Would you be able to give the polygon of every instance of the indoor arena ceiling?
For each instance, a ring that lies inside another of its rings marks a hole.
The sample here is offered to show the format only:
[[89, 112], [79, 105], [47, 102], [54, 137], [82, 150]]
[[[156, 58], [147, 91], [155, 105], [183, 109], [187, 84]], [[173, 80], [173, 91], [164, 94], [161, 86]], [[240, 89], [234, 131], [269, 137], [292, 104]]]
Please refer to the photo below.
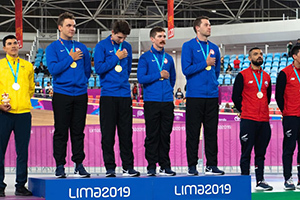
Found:
[[[167, 26], [167, 0], [23, 0], [23, 28], [24, 32], [34, 32], [39, 29], [42, 33], [50, 33], [56, 31], [56, 20], [59, 14], [66, 11], [73, 13], [76, 17], [77, 26], [81, 31], [81, 33], [96, 33], [96, 29], [109, 30], [113, 20], [120, 19], [127, 19], [133, 28], [150, 28], [157, 25]], [[227, 24], [251, 22], [256, 22], [298, 18], [298, 9], [300, 6], [300, 0], [174, 0], [174, 19], [175, 27], [185, 27], [192, 26], [192, 22], [197, 16], [204, 15], [209, 16], [212, 24]], [[14, 32], [14, 0], [0, 0], [0, 32]]]

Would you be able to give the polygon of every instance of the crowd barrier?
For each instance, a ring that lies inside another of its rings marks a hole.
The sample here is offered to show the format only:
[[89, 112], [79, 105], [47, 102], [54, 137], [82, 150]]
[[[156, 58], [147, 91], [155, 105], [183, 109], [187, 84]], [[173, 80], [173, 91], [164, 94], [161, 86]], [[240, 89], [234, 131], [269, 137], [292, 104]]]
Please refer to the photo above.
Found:
[[[239, 173], [240, 146], [239, 135], [239, 122], [233, 114], [231, 118], [223, 118], [220, 114], [220, 119], [218, 127], [218, 165], [228, 173]], [[52, 139], [54, 130], [54, 126], [40, 126], [36, 127], [32, 127], [29, 149], [29, 172], [34, 173], [53, 173], [55, 169], [55, 162], [53, 158]], [[85, 129], [85, 151], [86, 157], [83, 163], [91, 173], [105, 173], [101, 145], [101, 133], [99, 125], [87, 125]], [[282, 144], [283, 136], [281, 120], [270, 120], [272, 132], [271, 140], [266, 153], [265, 168], [266, 173], [282, 173]], [[185, 123], [178, 122], [173, 124], [173, 130], [171, 136], [171, 141], [170, 156], [173, 169], [180, 173], [186, 173], [187, 169], [186, 149], [185, 142], [186, 138]], [[135, 160], [135, 165], [142, 172], [146, 172], [147, 161], [144, 154], [145, 124], [133, 124], [133, 149]], [[16, 156], [14, 142], [11, 136], [6, 155], [5, 164], [7, 172], [14, 172], [16, 164]], [[206, 162], [203, 149], [203, 138], [201, 133], [199, 148], [199, 160], [198, 167], [201, 172]], [[118, 140], [116, 135], [115, 153], [117, 166], [121, 168], [121, 163]], [[71, 146], [69, 141], [67, 151], [67, 162], [66, 166], [73, 170], [73, 164], [71, 160]], [[296, 153], [293, 160], [294, 167], [296, 165]], [[254, 166], [253, 156], [252, 154], [251, 166]]]

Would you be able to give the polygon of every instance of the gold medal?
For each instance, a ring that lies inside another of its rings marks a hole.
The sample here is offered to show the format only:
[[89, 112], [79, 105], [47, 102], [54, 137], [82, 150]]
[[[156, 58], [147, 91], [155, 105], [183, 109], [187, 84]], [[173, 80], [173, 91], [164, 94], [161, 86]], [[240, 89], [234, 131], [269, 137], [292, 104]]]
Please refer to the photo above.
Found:
[[261, 99], [263, 98], [263, 93], [262, 92], [258, 92], [257, 95], [258, 98]]
[[77, 63], [75, 62], [74, 62], [69, 66], [72, 68], [76, 68], [77, 67]]
[[120, 73], [122, 70], [122, 66], [120, 65], [116, 65], [115, 67], [115, 71]]
[[211, 69], [211, 66], [207, 66], [205, 69], [208, 71], [212, 70]]

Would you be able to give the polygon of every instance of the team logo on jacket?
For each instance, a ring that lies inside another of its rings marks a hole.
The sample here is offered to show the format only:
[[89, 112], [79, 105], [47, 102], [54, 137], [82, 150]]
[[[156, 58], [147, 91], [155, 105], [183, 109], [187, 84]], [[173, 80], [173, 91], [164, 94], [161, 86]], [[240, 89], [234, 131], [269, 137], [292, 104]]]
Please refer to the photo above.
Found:
[[76, 53], [77, 51], [81, 51], [80, 48], [75, 48]]
[[164, 63], [165, 64], [169, 63], [168, 62], [167, 58], [165, 58]]
[[295, 77], [293, 77], [290, 79], [291, 81], [295, 80]]
[[211, 49], [210, 52], [211, 55], [214, 55], [215, 53], [213, 49]]
[[267, 88], [268, 86], [268, 81], [265, 81], [264, 83]]

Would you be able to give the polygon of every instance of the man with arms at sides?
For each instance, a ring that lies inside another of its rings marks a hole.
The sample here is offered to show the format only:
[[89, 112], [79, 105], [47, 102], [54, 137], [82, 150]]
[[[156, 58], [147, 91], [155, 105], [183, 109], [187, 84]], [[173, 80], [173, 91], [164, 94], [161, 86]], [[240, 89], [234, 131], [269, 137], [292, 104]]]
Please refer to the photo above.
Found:
[[10, 136], [12, 131], [14, 131], [14, 135], [17, 157], [15, 195], [20, 196], [30, 196], [33, 194], [24, 187], [27, 181], [28, 173], [27, 169], [28, 157], [28, 148], [31, 131], [31, 116], [30, 109], [32, 108], [30, 100], [34, 93], [35, 88], [34, 79], [34, 70], [32, 64], [20, 58], [18, 54], [19, 50], [19, 46], [16, 37], [13, 35], [9, 35], [3, 38], [3, 49], [6, 53], [6, 57], [0, 60], [0, 95], [9, 96], [5, 99], [10, 99], [10, 101], [6, 103], [4, 96], [0, 104], [0, 197], [4, 197], [6, 184], [4, 182], [4, 171], [5, 173], [4, 164], [5, 154]]
[[218, 113], [219, 109], [218, 100], [218, 79], [220, 72], [220, 54], [218, 46], [208, 40], [211, 33], [211, 25], [207, 16], [201, 16], [196, 19], [192, 25], [197, 36], [189, 41], [183, 43], [181, 60], [182, 64], [182, 70], [187, 79], [186, 92], [186, 142], [188, 166], [188, 175], [194, 176], [199, 174], [196, 168], [198, 157], [198, 151], [200, 130], [202, 123], [204, 127], [205, 154], [207, 160], [205, 172], [206, 175], [223, 175], [224, 171], [219, 170], [217, 166], [217, 159], [218, 149], [217, 142], [218, 120]]
[[146, 131], [145, 146], [146, 150], [145, 154], [148, 162], [147, 171], [148, 169], [147, 176], [156, 176], [156, 162], [160, 165], [161, 169], [159, 171], [160, 176], [161, 175], [173, 176], [177, 174], [171, 170], [171, 166], [169, 154], [170, 148], [170, 136], [172, 129], [174, 116], [173, 109], [174, 111], [173, 98], [173, 90], [176, 80], [176, 76], [173, 58], [169, 54], [165, 53], [164, 47], [166, 43], [166, 35], [165, 30], [161, 27], [154, 27], [150, 32], [150, 37], [152, 44], [151, 49], [142, 55], [139, 60], [137, 74], [138, 80], [144, 87], [144, 111], [146, 127]]
[[299, 76], [300, 72], [300, 44], [296, 44], [290, 51], [290, 55], [294, 60], [292, 64], [288, 66], [281, 70], [278, 76], [276, 84], [276, 93], [275, 97], [278, 105], [282, 113], [283, 117], [283, 122], [282, 120], [284, 134], [283, 145], [283, 152], [282, 156], [283, 164], [283, 173], [285, 181], [284, 184], [284, 190], [295, 190], [295, 186], [293, 182], [292, 175], [292, 165], [293, 155], [296, 147], [296, 143], [298, 143], [297, 165], [298, 175], [298, 180], [297, 189], [300, 189], [300, 80]]
[[115, 177], [116, 175], [115, 170], [116, 166], [114, 153], [115, 135], [116, 128], [117, 126], [123, 171], [123, 176], [128, 176], [132, 177], [141, 175], [138, 171], [134, 170], [134, 158], [132, 150], [133, 146], [132, 139], [132, 104], [130, 86], [128, 80], [131, 72], [132, 58], [132, 49], [130, 44], [124, 40], [130, 33], [130, 27], [127, 21], [120, 20], [113, 23], [112, 34], [105, 39], [101, 41], [96, 45], [94, 59], [95, 69], [96, 73], [100, 75], [101, 87], [102, 85], [100, 101], [100, 124], [102, 136], [101, 145], [102, 143], [103, 156], [106, 169], [106, 177]]
[[269, 74], [263, 71], [261, 67], [263, 63], [263, 53], [257, 46], [249, 50], [249, 60], [251, 61], [251, 65], [246, 69], [240, 72], [236, 77], [233, 88], [232, 99], [237, 109], [240, 113], [241, 120], [240, 124], [240, 128], [241, 156], [240, 163], [241, 175], [250, 175], [250, 166], [251, 152], [254, 145], [255, 159], [255, 172], [257, 184], [255, 189], [264, 191], [274, 189], [264, 179], [264, 163], [266, 151], [271, 137], [271, 131], [269, 121], [269, 111], [268, 104], [270, 103], [271, 95], [271, 80]]
[[87, 83], [91, 73], [91, 62], [88, 50], [84, 44], [74, 41], [73, 37], [75, 33], [76, 27], [75, 17], [71, 14], [67, 12], [61, 14], [58, 19], [57, 23], [60, 34], [60, 38], [48, 46], [46, 50], [47, 62], [48, 68], [53, 78], [53, 90], [54, 92], [52, 102], [53, 110], [54, 114], [55, 130], [53, 138], [53, 153], [56, 163], [57, 169], [56, 167], [55, 175], [60, 178], [65, 178], [66, 176], [64, 166], [66, 163], [66, 152], [68, 137], [68, 132], [70, 128], [70, 134], [72, 146], [72, 160], [75, 164], [75, 173], [78, 173], [82, 177], [90, 177], [90, 175], [85, 169], [82, 163], [85, 157], [84, 148], [84, 132], [86, 118], [88, 97], [87, 96]]

